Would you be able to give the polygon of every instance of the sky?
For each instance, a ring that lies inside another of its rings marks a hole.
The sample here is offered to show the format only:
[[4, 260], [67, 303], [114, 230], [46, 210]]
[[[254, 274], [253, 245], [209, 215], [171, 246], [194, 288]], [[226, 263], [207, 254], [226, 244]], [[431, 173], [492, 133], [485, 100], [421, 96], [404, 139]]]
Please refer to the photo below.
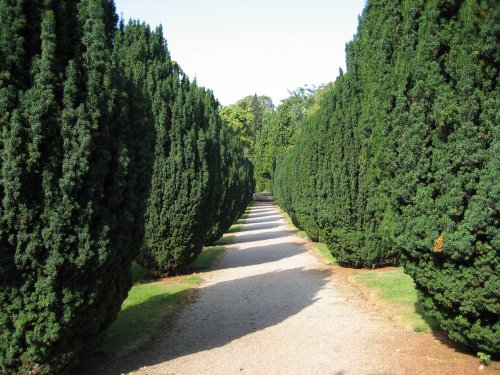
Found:
[[127, 21], [131, 18], [144, 21], [153, 27], [161, 24], [172, 57], [190, 78], [196, 78], [198, 84], [211, 89], [222, 105], [229, 105], [246, 96], [255, 94], [270, 96], [276, 106], [289, 95], [289, 91], [299, 87], [324, 84], [335, 80], [341, 67], [345, 72], [345, 44], [355, 35], [359, 16], [364, 8], [365, 0], [254, 0], [250, 1], [232, 0], [115, 0], [117, 13]]

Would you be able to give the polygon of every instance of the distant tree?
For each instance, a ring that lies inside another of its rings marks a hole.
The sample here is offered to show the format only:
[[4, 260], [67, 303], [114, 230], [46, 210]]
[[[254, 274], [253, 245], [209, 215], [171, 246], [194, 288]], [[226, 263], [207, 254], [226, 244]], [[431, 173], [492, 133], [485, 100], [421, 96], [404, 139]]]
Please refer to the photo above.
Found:
[[275, 111], [271, 112], [266, 116], [262, 128], [256, 137], [254, 156], [255, 173], [256, 187], [257, 191], [272, 191], [271, 180], [273, 175], [276, 158], [288, 148], [293, 145], [302, 125], [313, 105], [321, 99], [319, 94], [322, 89], [317, 89], [316, 86], [311, 87], [305, 86], [289, 92], [290, 96], [284, 100], [282, 102]]
[[252, 119], [250, 123], [250, 131], [252, 135], [253, 139], [253, 143], [255, 143], [255, 138], [262, 128], [263, 125], [266, 118], [275, 108], [271, 98], [266, 96], [258, 96], [255, 94], [252, 96], [248, 96], [244, 98], [239, 100], [235, 105], [243, 109], [248, 110], [252, 113]]
[[253, 156], [253, 137], [252, 130], [253, 114], [251, 109], [234, 105], [232, 106], [222, 107], [219, 111], [222, 120], [232, 128], [235, 135], [237, 136], [245, 151], [245, 156], [252, 158]]
[[244, 146], [246, 156], [253, 160], [254, 154], [254, 147], [257, 136], [263, 126], [265, 120], [274, 110], [272, 99], [266, 96], [258, 96], [254, 94], [241, 99], [234, 104], [220, 109], [220, 114], [224, 121], [235, 130]]

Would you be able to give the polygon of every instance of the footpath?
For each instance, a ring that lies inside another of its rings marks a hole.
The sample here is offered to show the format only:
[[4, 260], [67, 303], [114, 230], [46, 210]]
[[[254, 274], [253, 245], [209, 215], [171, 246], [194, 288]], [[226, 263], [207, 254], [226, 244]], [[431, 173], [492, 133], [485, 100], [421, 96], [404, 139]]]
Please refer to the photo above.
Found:
[[278, 208], [271, 202], [255, 202], [245, 223], [216, 267], [202, 275], [204, 280], [193, 301], [179, 312], [151, 344], [104, 367], [102, 374], [132, 373], [137, 374], [333, 374], [491, 374], [491, 369], [478, 370], [478, 362], [472, 357], [458, 352], [447, 346], [431, 334], [418, 334], [410, 332], [373, 310], [354, 288], [336, 275], [333, 268], [322, 263], [286, 223]]

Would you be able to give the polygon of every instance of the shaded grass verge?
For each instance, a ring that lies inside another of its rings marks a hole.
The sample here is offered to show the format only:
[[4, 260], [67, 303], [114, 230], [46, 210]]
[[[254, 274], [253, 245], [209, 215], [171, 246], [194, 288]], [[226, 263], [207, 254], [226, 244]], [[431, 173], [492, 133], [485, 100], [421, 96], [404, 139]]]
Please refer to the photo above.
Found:
[[[201, 279], [198, 275], [193, 274], [158, 280], [152, 280], [149, 275], [135, 282], [123, 304], [116, 320], [107, 331], [99, 349], [101, 355], [108, 357], [120, 356], [143, 345], [151, 339], [165, 320], [176, 310], [187, 302]], [[140, 267], [137, 263], [134, 268]]]
[[323, 243], [319, 242], [313, 242], [309, 237], [306, 232], [299, 229], [294, 225], [289, 215], [285, 212], [278, 206], [286, 221], [289, 226], [298, 231], [296, 235], [302, 239], [311, 243], [314, 248], [318, 251], [323, 262], [329, 265], [337, 265], [337, 261], [329, 250], [327, 245]]
[[217, 246], [226, 245], [233, 243], [235, 238], [235, 234], [240, 231], [244, 224], [244, 223], [248, 217], [248, 214], [251, 206], [249, 204], [249, 206], [245, 212], [229, 229], [223, 236], [223, 237], [213, 243]]
[[203, 271], [208, 269], [212, 267], [222, 256], [225, 250], [223, 246], [207, 246], [209, 247], [204, 247], [200, 254], [197, 257], [193, 263], [188, 267], [188, 271], [192, 272], [199, 271]]
[[127, 296], [116, 319], [106, 333], [98, 351], [101, 356], [110, 357], [121, 356], [143, 345], [152, 339], [163, 323], [176, 311], [188, 302], [194, 291], [202, 280], [196, 273], [210, 268], [218, 261], [224, 252], [224, 246], [210, 246], [203, 249], [196, 259], [189, 267], [185, 275], [165, 278], [159, 280], [153, 278], [145, 268], [134, 262], [131, 268], [134, 283]]
[[248, 215], [246, 212], [214, 246], [204, 247], [193, 263], [189, 265], [184, 275], [164, 278], [159, 280], [154, 278], [148, 271], [136, 262], [131, 265], [131, 270], [133, 281], [133, 285], [123, 303], [117, 318], [106, 332], [97, 351], [98, 357], [108, 358], [122, 356], [133, 350], [142, 346], [151, 340], [172, 314], [187, 303], [202, 280], [196, 273], [210, 269], [222, 256], [225, 250], [223, 245], [231, 242], [234, 235], [242, 226]]

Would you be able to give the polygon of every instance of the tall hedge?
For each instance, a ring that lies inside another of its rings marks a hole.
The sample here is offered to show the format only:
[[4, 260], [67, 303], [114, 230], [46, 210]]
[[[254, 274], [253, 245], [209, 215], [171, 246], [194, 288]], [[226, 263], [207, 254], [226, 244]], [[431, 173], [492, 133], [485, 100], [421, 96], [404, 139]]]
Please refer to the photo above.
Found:
[[499, 173], [498, 80], [499, 4], [492, 1], [393, 1], [369, 1], [363, 13], [357, 34], [347, 47], [347, 72], [340, 75], [316, 112], [306, 120], [294, 147], [278, 158], [273, 181], [273, 191], [278, 201], [312, 237], [325, 242], [341, 264], [357, 267], [368, 267], [402, 263], [417, 285], [425, 310], [437, 319], [452, 339], [479, 351], [499, 353], [499, 253], [498, 229]]
[[[242, 212], [248, 203], [253, 189], [251, 164], [243, 154], [243, 147], [239, 144], [232, 146], [236, 140], [232, 140], [226, 147], [230, 152], [239, 151], [238, 159], [223, 160], [221, 127], [222, 123], [218, 114], [218, 104], [213, 98], [212, 93], [200, 88], [183, 77], [172, 107], [172, 115], [168, 140], [170, 149], [165, 154], [166, 144], [162, 145], [160, 153], [156, 155], [153, 177], [153, 186], [148, 203], [146, 234], [146, 245], [140, 259], [143, 263], [156, 272], [164, 274], [179, 271], [194, 260], [206, 243], [210, 243], [219, 238]], [[229, 174], [224, 173], [222, 169], [229, 160]], [[157, 141], [157, 152], [161, 148]]]
[[206, 239], [206, 244], [212, 244], [221, 237], [244, 212], [252, 198], [255, 184], [253, 178], [253, 165], [244, 154], [244, 146], [239, 141], [239, 137], [228, 124], [224, 124], [221, 129], [220, 140], [221, 164], [221, 169], [223, 181], [222, 195], [215, 213], [216, 217]]
[[492, 1], [450, 3], [446, 2], [431, 2], [418, 8], [418, 38], [406, 87], [405, 97], [400, 104], [401, 111], [396, 120], [399, 125], [393, 138], [398, 150], [394, 189], [398, 215], [397, 239], [404, 256], [405, 269], [414, 279], [421, 294], [425, 309], [437, 319], [452, 339], [480, 351], [495, 353], [500, 352], [500, 325], [497, 314], [500, 310], [499, 249], [500, 156], [499, 147], [500, 91], [498, 87], [500, 5]]
[[[377, 122], [374, 113], [379, 104], [370, 105], [372, 94], [361, 93], [359, 88], [364, 86], [366, 91], [375, 84], [368, 79], [363, 79], [358, 67], [366, 64], [348, 61], [349, 73], [340, 75], [333, 87], [322, 93], [320, 104], [305, 121], [301, 128], [295, 145], [283, 156], [277, 158], [273, 178], [273, 191], [278, 203], [288, 211], [297, 225], [305, 230], [312, 239], [325, 241], [340, 264], [353, 267], [370, 267], [397, 263], [398, 257], [391, 238], [386, 236], [388, 219], [387, 196], [384, 175], [376, 170], [375, 153], [388, 152], [380, 140], [373, 142], [377, 134], [375, 128], [369, 125]], [[368, 63], [376, 58], [362, 56], [359, 52], [360, 37], [357, 37], [348, 47], [349, 56], [358, 56]]]
[[146, 150], [152, 146], [143, 147], [137, 143], [136, 134], [147, 133], [147, 123], [135, 129], [126, 116], [127, 98], [121, 94], [123, 82], [111, 55], [116, 19], [113, 2], [92, 0], [77, 3], [66, 1], [23, 2], [5, 1], [0, 2], [0, 340], [0, 372], [33, 373], [57, 373], [70, 364], [115, 318], [131, 284], [129, 267], [141, 244], [143, 231], [141, 221], [144, 214], [149, 165]]
[[152, 31], [147, 25], [132, 20], [126, 27], [122, 25], [116, 39], [116, 52], [125, 75], [141, 90], [135, 95], [142, 104], [142, 110], [132, 114], [154, 124], [154, 166], [150, 193], [147, 202], [145, 230], [145, 244], [138, 259], [146, 267], [158, 275], [178, 272], [195, 259], [205, 243], [210, 243], [221, 237], [248, 203], [252, 180], [250, 163], [243, 155], [243, 146], [235, 142], [236, 135], [226, 131], [218, 112], [220, 106], [211, 92], [199, 87], [184, 74], [176, 63], [172, 61], [161, 28]]

